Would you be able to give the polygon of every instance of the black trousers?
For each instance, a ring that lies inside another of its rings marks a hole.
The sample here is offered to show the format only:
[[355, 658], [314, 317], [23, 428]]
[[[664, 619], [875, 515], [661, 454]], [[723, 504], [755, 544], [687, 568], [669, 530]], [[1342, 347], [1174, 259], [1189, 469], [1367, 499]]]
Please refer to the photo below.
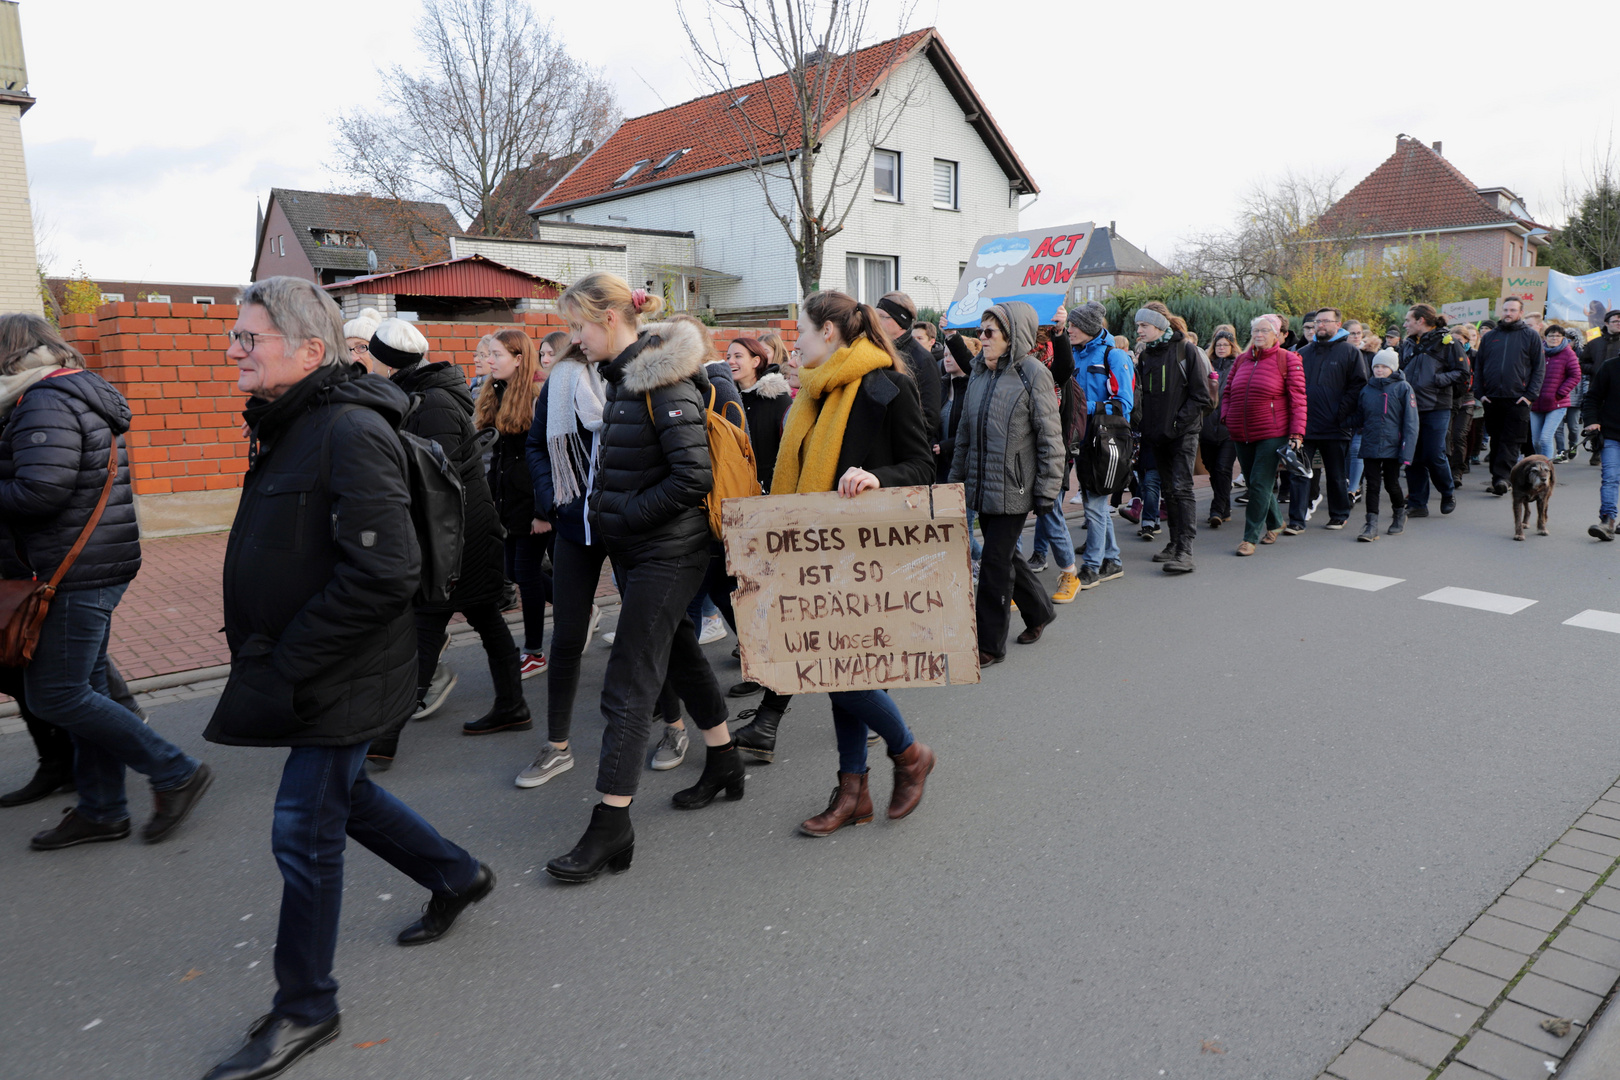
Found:
[[[1349, 518], [1351, 505], [1347, 484], [1349, 439], [1305, 439], [1302, 454], [1308, 461], [1315, 454], [1321, 454], [1322, 467], [1318, 475], [1322, 477], [1331, 520], [1342, 521]], [[1290, 476], [1290, 520], [1297, 524], [1303, 524], [1317, 488], [1317, 480]]]
[[708, 548], [672, 559], [650, 559], [638, 562], [614, 559], [622, 591], [621, 611], [600, 697], [605, 725], [596, 788], [605, 795], [634, 796], [644, 769], [644, 756], [653, 709], [667, 678], [703, 731], [725, 723], [729, 714], [725, 698], [698, 641], [697, 632], [687, 614], [687, 606], [703, 580], [711, 560]]
[[1383, 458], [1379, 459], [1364, 459], [1364, 467], [1367, 480], [1365, 495], [1366, 513], [1375, 518], [1379, 515], [1380, 485], [1389, 493], [1391, 508], [1398, 511], [1407, 507], [1406, 498], [1401, 487], [1402, 462], [1398, 459]]
[[1212, 499], [1210, 510], [1211, 515], [1226, 519], [1231, 517], [1231, 493], [1233, 485], [1233, 469], [1237, 455], [1236, 443], [1230, 439], [1218, 442], [1201, 440], [1199, 446], [1204, 465], [1209, 474]]
[[1190, 553], [1196, 533], [1196, 510], [1193, 492], [1193, 476], [1199, 436], [1194, 431], [1174, 438], [1148, 440], [1160, 475], [1161, 501], [1169, 527], [1171, 540], [1178, 549]]
[[1473, 403], [1455, 406], [1452, 411], [1452, 418], [1448, 434], [1448, 460], [1455, 482], [1463, 474], [1469, 453], [1468, 447], [1472, 417]]
[[552, 605], [554, 622], [552, 650], [548, 657], [547, 681], [548, 685], [547, 719], [548, 741], [565, 744], [570, 738], [571, 724], [579, 680], [581, 660], [603, 562], [609, 558], [605, 544], [583, 545], [558, 534], [553, 547]]
[[1010, 618], [1010, 602], [1015, 600], [1027, 629], [1043, 626], [1055, 619], [1055, 606], [1027, 562], [1016, 554], [1015, 548], [1028, 514], [992, 515], [980, 512], [979, 519], [984, 543], [976, 599], [978, 642], [980, 651], [998, 657], [1005, 657]]
[[1513, 401], [1492, 400], [1483, 402], [1485, 429], [1490, 438], [1489, 465], [1492, 482], [1507, 483], [1513, 466], [1517, 463], [1523, 443], [1528, 438], [1530, 406]]
[[504, 569], [507, 579], [518, 585], [524, 622], [524, 652], [539, 654], [544, 653], [544, 621], [546, 604], [551, 600], [552, 578], [544, 570], [544, 558], [551, 547], [554, 531], [543, 534], [508, 535], [503, 542]]

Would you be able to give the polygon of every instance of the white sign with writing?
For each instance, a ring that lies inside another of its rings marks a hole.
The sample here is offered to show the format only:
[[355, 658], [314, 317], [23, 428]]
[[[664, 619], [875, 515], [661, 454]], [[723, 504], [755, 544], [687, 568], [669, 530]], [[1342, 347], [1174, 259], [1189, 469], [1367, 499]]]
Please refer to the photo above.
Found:
[[1487, 298], [1443, 304], [1440, 311], [1449, 324], [1476, 322], [1490, 318], [1491, 300]]
[[874, 489], [849, 500], [830, 493], [726, 499], [722, 511], [728, 570], [739, 583], [733, 595], [744, 678], [785, 694], [976, 683], [980, 680], [964, 490], [960, 484]]

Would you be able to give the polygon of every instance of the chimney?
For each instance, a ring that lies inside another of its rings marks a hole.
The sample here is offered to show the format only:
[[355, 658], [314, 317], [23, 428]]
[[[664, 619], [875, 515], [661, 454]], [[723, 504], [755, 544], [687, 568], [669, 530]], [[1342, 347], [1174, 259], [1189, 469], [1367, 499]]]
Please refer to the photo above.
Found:
[[1442, 156], [1442, 141], [1436, 141], [1432, 143], [1432, 148], [1435, 153]]
[[1109, 226], [1110, 237], [1117, 235], [1117, 223], [1115, 220], [1111, 220]]

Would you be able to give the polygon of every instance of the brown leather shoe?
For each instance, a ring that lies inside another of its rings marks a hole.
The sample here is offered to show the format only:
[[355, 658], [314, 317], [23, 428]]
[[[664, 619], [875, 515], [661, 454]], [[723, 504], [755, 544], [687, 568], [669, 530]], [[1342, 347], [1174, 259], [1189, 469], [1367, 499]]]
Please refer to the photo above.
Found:
[[1037, 642], [1041, 637], [1045, 628], [1051, 623], [1050, 622], [1027, 628], [1017, 636], [1016, 641], [1020, 644], [1031, 644]]
[[981, 668], [1003, 662], [1004, 657], [998, 656], [982, 651], [979, 654], [979, 661]]
[[898, 820], [910, 814], [920, 802], [923, 795], [925, 781], [935, 766], [936, 756], [930, 748], [918, 741], [914, 742], [898, 755], [890, 755], [895, 765], [894, 786], [887, 813], [890, 820]]
[[801, 823], [800, 829], [804, 834], [815, 837], [824, 837], [849, 824], [862, 825], [871, 823], [875, 813], [869, 792], [869, 772], [852, 773], [838, 772], [838, 788], [833, 791], [826, 810], [821, 814]]
[[1275, 530], [1267, 530], [1261, 538], [1260, 543], [1266, 545], [1275, 544], [1279, 533]]

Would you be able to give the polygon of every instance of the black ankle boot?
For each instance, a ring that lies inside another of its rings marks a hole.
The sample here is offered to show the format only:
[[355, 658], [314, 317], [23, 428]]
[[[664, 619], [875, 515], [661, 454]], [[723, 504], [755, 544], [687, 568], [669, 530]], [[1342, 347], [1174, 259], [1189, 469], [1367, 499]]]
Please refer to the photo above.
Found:
[[749, 723], [735, 732], [735, 741], [740, 750], [763, 763], [773, 763], [775, 745], [779, 725], [788, 708], [778, 708], [763, 702], [758, 708], [743, 711], [738, 714], [739, 719], [752, 717]]
[[728, 800], [736, 801], [743, 797], [745, 768], [740, 756], [738, 741], [734, 739], [723, 747], [708, 746], [703, 772], [695, 785], [674, 794], [672, 801], [676, 808], [686, 810], [701, 808], [708, 806], [723, 788]]
[[503, 731], [525, 731], [532, 728], [531, 712], [525, 700], [519, 698], [514, 706], [504, 707], [498, 705], [483, 717], [464, 724], [462, 730], [465, 735], [478, 735]]
[[19, 789], [0, 795], [0, 807], [14, 807], [34, 803], [57, 793], [72, 793], [75, 789], [75, 782], [70, 764], [65, 769], [58, 765], [41, 761], [31, 780]]
[[604, 869], [616, 874], [624, 872], [631, 864], [634, 845], [634, 834], [627, 807], [613, 807], [600, 803], [593, 808], [591, 823], [577, 844], [568, 854], [552, 860], [546, 866], [547, 873], [558, 880], [571, 883], [583, 883], [596, 879]]

